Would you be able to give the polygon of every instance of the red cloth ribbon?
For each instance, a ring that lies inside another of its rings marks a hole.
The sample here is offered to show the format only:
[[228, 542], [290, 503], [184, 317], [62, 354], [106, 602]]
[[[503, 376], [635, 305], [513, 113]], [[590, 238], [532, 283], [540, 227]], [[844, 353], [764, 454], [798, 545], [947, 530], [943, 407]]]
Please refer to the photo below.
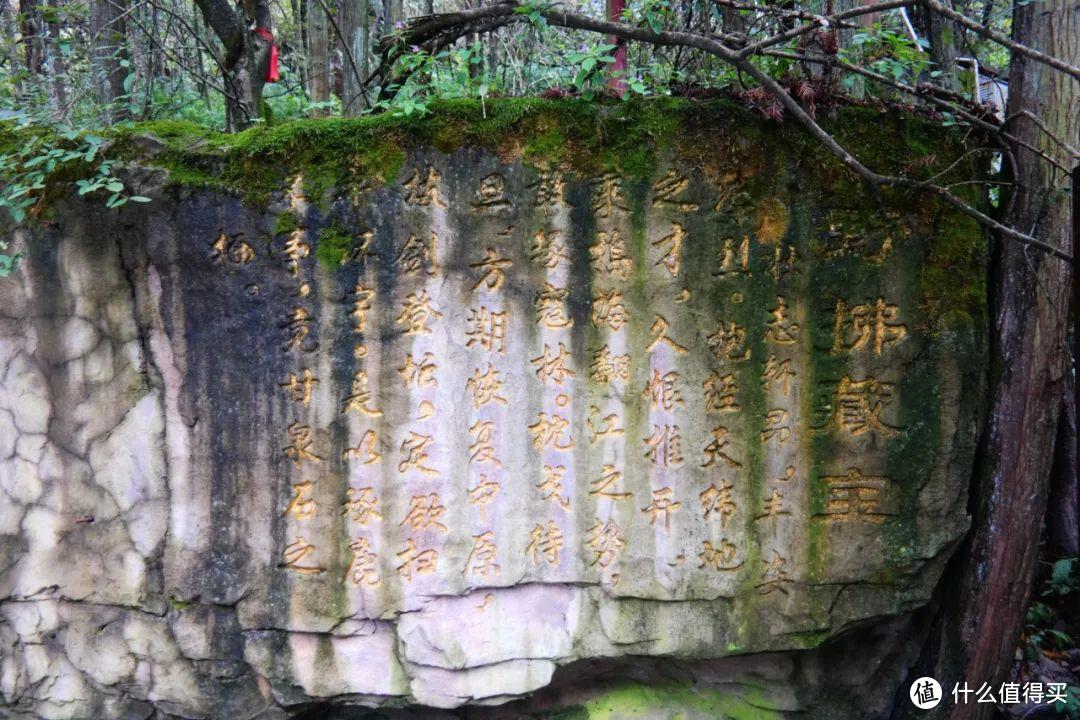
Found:
[[279, 79], [278, 60], [278, 49], [274, 42], [273, 35], [269, 29], [261, 27], [256, 27], [252, 32], [270, 44], [270, 56], [266, 79], [267, 82], [275, 82]]

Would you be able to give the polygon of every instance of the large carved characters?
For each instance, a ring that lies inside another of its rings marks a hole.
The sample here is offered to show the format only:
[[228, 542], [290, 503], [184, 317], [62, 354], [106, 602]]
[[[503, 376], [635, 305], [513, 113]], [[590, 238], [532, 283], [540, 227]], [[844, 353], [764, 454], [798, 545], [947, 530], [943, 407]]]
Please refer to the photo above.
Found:
[[[600, 583], [616, 596], [630, 567], [635, 571], [629, 594], [662, 597], [788, 595], [808, 580], [806, 538], [815, 523], [860, 525], [875, 533], [896, 518], [900, 489], [887, 473], [888, 442], [901, 436], [898, 346], [911, 341], [905, 309], [888, 298], [891, 238], [871, 260], [883, 268], [879, 295], [837, 297], [834, 304], [815, 307], [804, 268], [816, 259], [813, 234], [788, 231], [789, 211], [773, 197], [757, 208], [758, 225], [723, 234], [734, 222], [724, 200], [730, 189], [712, 187], [683, 167], [668, 168], [652, 183], [631, 183], [616, 173], [575, 179], [562, 172], [489, 172], [472, 187], [451, 189], [434, 162], [418, 162], [391, 192], [406, 225], [357, 229], [336, 273], [353, 272], [338, 312], [346, 316], [351, 337], [322, 337], [312, 292], [317, 265], [308, 234], [295, 229], [281, 240], [280, 267], [293, 281], [277, 330], [291, 367], [276, 387], [295, 404], [295, 416], [281, 431], [289, 480], [280, 520], [287, 528], [278, 566], [302, 583], [348, 584], [383, 616], [406, 607], [393, 597], [544, 579]], [[331, 385], [313, 373], [320, 356], [342, 342], [350, 344], [348, 380], [338, 397], [323, 396], [337, 408], [317, 434], [312, 425], [313, 390]], [[214, 260], [249, 263], [254, 251], [222, 234], [211, 245]], [[321, 537], [310, 523], [320, 513], [338, 513], [346, 519], [347, 538]], [[815, 377], [811, 356], [817, 352], [842, 360], [842, 377]], [[571, 224], [570, 187], [593, 219], [585, 228]], [[317, 500], [314, 483], [335, 485], [339, 506]], [[337, 567], [321, 547], [347, 544], [347, 566]], [[331, 454], [341, 457], [343, 472], [316, 471]], [[809, 450], [818, 436], [828, 436], [832, 450], [822, 456]], [[452, 417], [456, 433], [440, 432], [439, 417]], [[389, 402], [399, 408], [390, 421], [382, 409]], [[342, 447], [317, 440], [345, 437]], [[810, 421], [824, 407], [824, 424]], [[867, 557], [868, 568], [889, 562]]]

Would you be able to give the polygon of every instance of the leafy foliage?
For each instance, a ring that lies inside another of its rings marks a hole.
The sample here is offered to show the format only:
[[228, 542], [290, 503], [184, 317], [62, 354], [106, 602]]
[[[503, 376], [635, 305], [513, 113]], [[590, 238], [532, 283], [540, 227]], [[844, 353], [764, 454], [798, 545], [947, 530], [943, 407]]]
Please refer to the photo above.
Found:
[[[0, 208], [4, 208], [14, 222], [22, 222], [35, 211], [35, 207], [43, 197], [50, 179], [66, 171], [75, 171], [80, 176], [74, 181], [79, 196], [103, 197], [107, 208], [117, 208], [129, 202], [148, 202], [149, 198], [128, 193], [124, 183], [113, 173], [115, 161], [108, 159], [104, 152], [104, 141], [101, 136], [72, 130], [54, 131], [42, 131], [19, 134], [25, 141], [0, 153]], [[16, 269], [19, 256], [0, 253], [0, 276], [8, 275]], [[0, 250], [7, 250], [7, 243], [2, 243]]]

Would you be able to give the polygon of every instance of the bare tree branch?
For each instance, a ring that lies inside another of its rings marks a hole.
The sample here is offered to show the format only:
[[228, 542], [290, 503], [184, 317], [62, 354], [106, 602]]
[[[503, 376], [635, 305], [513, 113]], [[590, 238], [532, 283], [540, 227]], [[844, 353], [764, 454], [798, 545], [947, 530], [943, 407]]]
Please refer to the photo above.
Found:
[[832, 62], [836, 67], [862, 76], [884, 85], [894, 88], [912, 97], [926, 101], [948, 112], [955, 113], [966, 121], [1009, 142], [1024, 148], [1034, 153], [1063, 172], [1071, 172], [1068, 168], [1041, 150], [980, 117], [956, 102], [937, 97], [938, 92], [953, 94], [941, 88], [930, 86], [911, 86], [860, 66], [836, 59], [827, 60], [819, 57], [813, 57], [802, 54], [783, 51], [769, 50], [762, 54], [805, 62], [818, 63]]
[[[223, 73], [227, 72], [219, 53], [211, 44], [207, 43], [199, 33], [181, 16], [163, 3], [159, 3], [154, 0], [144, 0], [145, 3], [156, 8], [174, 18], [180, 23], [184, 30], [194, 38], [201, 48], [205, 49], [210, 55], [214, 62]], [[117, 3], [109, 0], [112, 5], [117, 6]]]
[[[227, 98], [235, 97], [229, 91], [226, 85], [218, 85], [215, 80], [206, 76], [190, 66], [182, 59], [178, 57], [164, 46], [152, 31], [139, 21], [136, 15], [132, 15], [130, 19], [147, 38], [162, 54], [175, 62], [181, 67], [213, 88]], [[215, 54], [215, 61], [218, 59]]]
[[[1007, 127], [1012, 121], [1021, 117], [1026, 117], [1033, 121], [1046, 135], [1058, 145], [1069, 153], [1075, 158], [1080, 158], [1080, 150], [1070, 144], [1051, 131], [1044, 121], [1036, 115], [1028, 110], [1024, 109], [1007, 117], [1002, 123], [1002, 127]], [[1071, 170], [1059, 165], [1059, 167], [1067, 173]]]
[[739, 67], [772, 93], [791, 114], [795, 116], [813, 136], [848, 167], [867, 182], [871, 187], [886, 186], [901, 187], [920, 190], [936, 195], [959, 210], [1002, 236], [1030, 245], [1067, 261], [1071, 261], [1071, 255], [1054, 246], [1005, 225], [968, 204], [943, 187], [922, 181], [896, 176], [882, 175], [867, 168], [831, 137], [779, 83], [747, 60], [739, 60]]
[[[1058, 258], [1071, 260], [1071, 255], [1052, 245], [1001, 223], [962, 200], [946, 188], [930, 183], [910, 178], [880, 174], [866, 167], [817, 123], [783, 86], [748, 59], [756, 44], [737, 50], [711, 36], [690, 32], [663, 30], [657, 31], [620, 22], [599, 19], [566, 10], [550, 8], [537, 10], [543, 18], [553, 25], [635, 40], [659, 46], [683, 46], [695, 48], [718, 57], [755, 80], [778, 100], [790, 114], [796, 118], [810, 134], [846, 167], [860, 177], [874, 191], [883, 186], [914, 189], [935, 195], [1001, 236], [1038, 248]], [[482, 20], [507, 23], [526, 19], [516, 11], [519, 6], [516, 0], [505, 0], [497, 4], [444, 15], [428, 16], [413, 24], [398, 40], [404, 44], [432, 41], [442, 35], [442, 42], [451, 42], [467, 31], [461, 27]], [[834, 14], [830, 18], [841, 19], [884, 9], [912, 4], [908, 0], [893, 1]]]
[[792, 18], [809, 21], [818, 21], [822, 16], [811, 12], [799, 9], [792, 9], [771, 5], [762, 5], [734, 0], [713, 0], [715, 4], [740, 10], [744, 10], [774, 17]]
[[1006, 47], [1012, 51], [1026, 56], [1045, 64], [1080, 80], [1080, 69], [1051, 56], [1016, 42], [1008, 37], [989, 28], [953, 10], [938, 0], [923, 0], [924, 4], [930, 9], [960, 25], [969, 29], [983, 37]]
[[821, 28], [827, 28], [846, 19], [917, 4], [918, 0], [890, 0], [885, 2], [854, 8], [827, 16], [819, 16], [809, 23], [755, 42], [743, 48], [739, 53], [742, 58], [759, 52], [765, 48], [774, 46]]

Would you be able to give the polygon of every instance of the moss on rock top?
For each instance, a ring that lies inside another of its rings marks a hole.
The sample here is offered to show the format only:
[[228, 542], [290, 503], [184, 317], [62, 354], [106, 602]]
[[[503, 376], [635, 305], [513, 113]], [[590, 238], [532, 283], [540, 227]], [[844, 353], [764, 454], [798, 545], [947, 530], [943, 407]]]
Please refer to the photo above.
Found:
[[[300, 120], [259, 126], [232, 135], [187, 122], [166, 120], [137, 123], [111, 131], [109, 153], [115, 159], [168, 170], [170, 187], [230, 192], [256, 208], [266, 207], [272, 197], [301, 176], [305, 195], [319, 206], [329, 201], [332, 190], [345, 193], [374, 188], [394, 181], [410, 151], [428, 147], [447, 154], [464, 147], [481, 147], [497, 154], [505, 163], [517, 160], [539, 169], [555, 168], [584, 177], [611, 170], [631, 179], [650, 177], [667, 154], [725, 184], [779, 171], [765, 163], [769, 148], [785, 147], [785, 173], [810, 167], [817, 186], [799, 191], [842, 200], [851, 232], [880, 224], [881, 212], [861, 181], [794, 121], [772, 122], [730, 100], [697, 101], [678, 97], [599, 102], [570, 99], [517, 98], [490, 101], [452, 100], [435, 102], [425, 115]], [[970, 179], [981, 171], [968, 157], [963, 133], [917, 115], [871, 107], [843, 106], [818, 120], [839, 142], [875, 172], [934, 179], [940, 183]], [[925, 300], [934, 318], [962, 314], [985, 295], [983, 272], [984, 236], [974, 222], [954, 212], [944, 213], [940, 200], [908, 191], [885, 190], [886, 205], [907, 208], [935, 227], [936, 242], [922, 279]], [[57, 171], [44, 200], [61, 196], [79, 175], [78, 167]], [[41, 134], [42, 129], [15, 129], [0, 123], [0, 152], [17, 144], [24, 133]], [[758, 217], [758, 221], [781, 233], [787, 219]], [[974, 186], [969, 186], [968, 201], [979, 204]]]
[[[745, 144], [776, 133], [803, 157], [821, 163], [844, 189], [857, 189], [859, 183], [795, 123], [770, 122], [732, 102], [662, 98], [605, 104], [573, 99], [552, 100], [527, 98], [482, 102], [463, 100], [437, 102], [424, 116], [394, 117], [388, 115], [295, 121], [254, 128], [230, 135], [185, 122], [159, 121], [131, 125], [116, 133], [117, 147], [123, 154], [168, 168], [177, 184], [234, 190], [257, 204], [293, 174], [300, 171], [315, 190], [366, 181], [387, 182], [395, 176], [409, 148], [426, 145], [447, 153], [466, 145], [490, 148], [506, 159], [518, 158], [537, 167], [558, 166], [587, 174], [612, 169], [631, 177], [647, 177], [656, 166], [659, 153], [671, 149], [686, 160], [706, 165], [730, 148], [731, 138], [737, 134]], [[856, 155], [879, 173], [940, 169], [963, 153], [960, 133], [946, 132], [925, 118], [861, 107], [844, 107], [821, 122]], [[136, 138], [151, 134], [165, 145], [161, 151], [146, 158]]]

